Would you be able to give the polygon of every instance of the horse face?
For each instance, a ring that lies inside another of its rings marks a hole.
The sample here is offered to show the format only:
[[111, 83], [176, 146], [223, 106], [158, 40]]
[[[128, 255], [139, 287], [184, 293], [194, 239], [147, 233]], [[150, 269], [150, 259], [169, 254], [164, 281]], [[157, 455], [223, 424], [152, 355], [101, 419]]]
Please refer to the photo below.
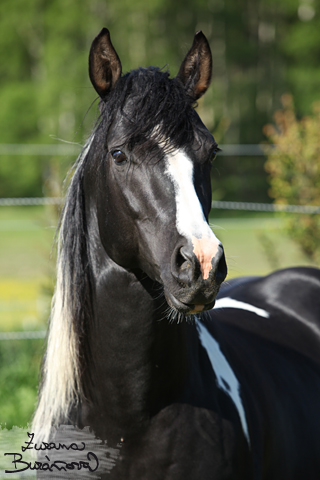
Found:
[[179, 235], [175, 242], [171, 255], [170, 272], [164, 271], [162, 277], [165, 288], [165, 294], [169, 305], [182, 312], [190, 311], [195, 312], [212, 308], [221, 283], [225, 279], [227, 271], [223, 248], [220, 242], [213, 233], [208, 223], [208, 217], [211, 207], [211, 188], [210, 177], [211, 163], [215, 155], [217, 146], [212, 136], [207, 131], [202, 140], [198, 138], [192, 148], [186, 149], [180, 149], [167, 155], [165, 160], [166, 166], [165, 173], [173, 184], [174, 189], [175, 221], [171, 223]]
[[[101, 240], [107, 253], [116, 263], [125, 268], [142, 270], [152, 279], [162, 284], [167, 302], [173, 309], [186, 314], [212, 308], [219, 287], [226, 275], [226, 265], [222, 246], [209, 227], [208, 220], [211, 202], [210, 167], [218, 146], [193, 109], [190, 126], [195, 134], [177, 147], [170, 137], [161, 136], [161, 124], [135, 143], [127, 142], [127, 133], [141, 103], [137, 102], [137, 96], [132, 94], [117, 114], [106, 132], [103, 171], [99, 179], [99, 192], [103, 197], [97, 204]], [[121, 70], [115, 53], [108, 34], [102, 32], [92, 44], [90, 74], [92, 82], [102, 99], [107, 98], [105, 109], [108, 108], [108, 96], [113, 94], [111, 85], [117, 83], [116, 77]], [[196, 37], [194, 43], [179, 71], [178, 82], [190, 98], [196, 99], [206, 90], [211, 76], [211, 53], [208, 61], [208, 45], [203, 35], [200, 39]], [[108, 65], [114, 63], [118, 65], [116, 71], [106, 73], [104, 82], [99, 76], [101, 72], [101, 58], [107, 55], [112, 57]], [[195, 65], [204, 67], [195, 73]], [[205, 57], [201, 63], [201, 56]]]

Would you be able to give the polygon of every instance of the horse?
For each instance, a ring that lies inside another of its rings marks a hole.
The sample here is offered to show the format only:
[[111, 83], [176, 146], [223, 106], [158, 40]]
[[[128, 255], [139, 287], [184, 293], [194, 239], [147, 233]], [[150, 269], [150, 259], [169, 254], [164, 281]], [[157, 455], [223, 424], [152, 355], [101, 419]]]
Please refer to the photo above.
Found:
[[123, 75], [120, 60], [112, 44], [109, 31], [104, 28], [93, 41], [89, 56], [89, 77], [99, 97], [100, 116], [75, 165], [60, 220], [58, 241], [57, 282], [52, 306], [47, 344], [33, 428], [38, 442], [53, 442], [55, 426], [74, 425], [81, 430], [86, 426], [99, 441], [120, 451], [111, 471], [100, 473], [100, 478], [123, 480], [295, 480], [320, 479], [320, 270], [304, 267], [281, 270], [268, 276], [226, 280], [227, 268], [223, 247], [208, 225], [211, 201], [210, 169], [219, 147], [195, 111], [196, 101], [208, 90], [212, 73], [212, 57], [208, 41], [202, 32], [197, 33], [176, 77], [171, 78], [168, 71], [153, 67], [137, 69]]

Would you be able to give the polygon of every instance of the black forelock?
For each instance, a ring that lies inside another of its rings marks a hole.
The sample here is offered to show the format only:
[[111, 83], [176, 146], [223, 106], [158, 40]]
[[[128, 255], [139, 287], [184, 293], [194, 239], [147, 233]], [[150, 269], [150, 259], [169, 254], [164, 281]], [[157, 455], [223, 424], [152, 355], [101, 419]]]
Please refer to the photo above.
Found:
[[196, 115], [193, 106], [193, 101], [187, 94], [181, 82], [174, 78], [169, 78], [169, 72], [155, 67], [135, 69], [121, 77], [106, 99], [100, 103], [101, 114], [100, 133], [108, 131], [117, 113], [120, 112], [126, 125], [124, 142], [131, 148], [136, 145], [141, 145], [151, 138], [167, 148], [179, 148], [192, 142], [194, 137], [195, 119]]

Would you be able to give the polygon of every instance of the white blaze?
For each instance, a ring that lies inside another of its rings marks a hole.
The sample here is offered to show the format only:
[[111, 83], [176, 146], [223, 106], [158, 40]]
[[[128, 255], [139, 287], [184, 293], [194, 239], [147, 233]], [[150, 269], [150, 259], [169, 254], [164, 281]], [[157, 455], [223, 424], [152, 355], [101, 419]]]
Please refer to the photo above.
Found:
[[204, 216], [203, 210], [195, 190], [193, 180], [193, 164], [184, 151], [180, 149], [166, 156], [166, 162], [167, 164], [166, 173], [172, 181], [174, 186], [176, 199], [176, 224], [178, 232], [183, 236], [192, 242], [194, 252], [200, 262], [202, 273], [204, 279], [208, 278], [212, 266], [211, 261], [218, 251], [220, 243], [211, 230]]

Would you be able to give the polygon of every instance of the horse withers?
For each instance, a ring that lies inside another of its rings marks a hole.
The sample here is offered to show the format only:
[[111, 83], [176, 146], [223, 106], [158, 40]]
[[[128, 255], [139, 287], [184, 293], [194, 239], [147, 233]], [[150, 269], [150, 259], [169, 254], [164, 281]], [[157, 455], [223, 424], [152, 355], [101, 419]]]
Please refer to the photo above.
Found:
[[[199, 31], [175, 78], [157, 68], [140, 68], [123, 75], [119, 58], [111, 42], [108, 30], [104, 28], [92, 43], [89, 59], [89, 77], [100, 98], [100, 118], [77, 161], [61, 217], [58, 246], [57, 283], [52, 309], [38, 405], [32, 428], [38, 445], [69, 445], [68, 455], [78, 439], [98, 440], [106, 449], [99, 458], [100, 466], [92, 475], [117, 480], [182, 480], [262, 479], [283, 480], [318, 479], [320, 471], [320, 422], [318, 412], [320, 401], [320, 340], [319, 335], [320, 275], [317, 269], [293, 269], [279, 272], [262, 279], [244, 279], [223, 284], [227, 271], [223, 247], [208, 225], [211, 202], [210, 168], [219, 147], [194, 110], [194, 104], [206, 91], [211, 81], [212, 61], [209, 45], [204, 35]], [[113, 464], [103, 468], [103, 460], [112, 455]], [[52, 467], [57, 477], [65, 474], [56, 467]]]

